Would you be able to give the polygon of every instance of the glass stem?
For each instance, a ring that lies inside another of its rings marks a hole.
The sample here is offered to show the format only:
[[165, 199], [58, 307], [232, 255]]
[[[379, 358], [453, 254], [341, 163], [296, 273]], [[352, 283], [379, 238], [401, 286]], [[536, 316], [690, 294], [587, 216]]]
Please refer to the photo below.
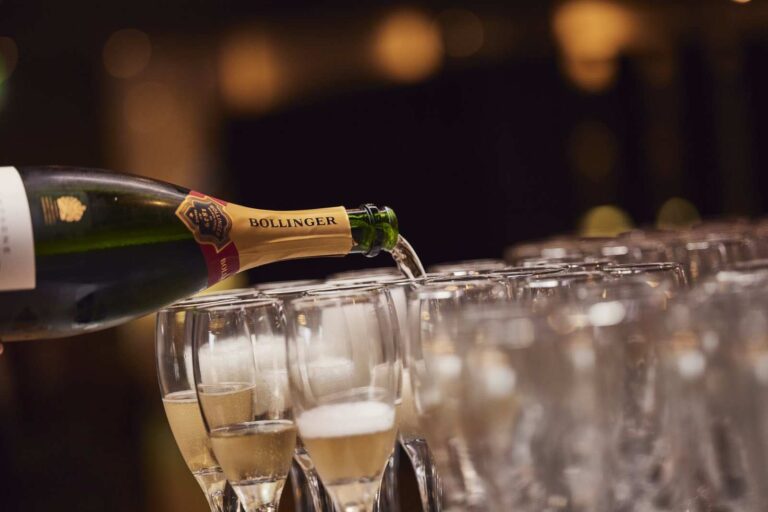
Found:
[[399, 494], [398, 485], [399, 453], [399, 447], [396, 446], [387, 463], [379, 492], [376, 498], [374, 509], [375, 512], [400, 512]]
[[[294, 459], [295, 465], [300, 467], [302, 475], [294, 481], [303, 482], [302, 488], [303, 494], [301, 498], [301, 503], [296, 501], [297, 511], [304, 512], [311, 510], [318, 512], [333, 512], [334, 508], [333, 502], [327, 493], [313, 464], [306, 451], [303, 447], [297, 447], [296, 453]], [[298, 508], [300, 504], [305, 508], [300, 509]], [[296, 495], [297, 491], [293, 493]]]
[[242, 508], [241, 509], [240, 503], [236, 494], [233, 488], [226, 481], [222, 498], [222, 503], [221, 512], [241, 512]]
[[220, 470], [210, 470], [193, 473], [196, 480], [205, 494], [209, 507], [212, 512], [236, 512], [237, 508], [226, 508], [225, 489], [226, 482]]
[[437, 472], [430, 452], [425, 440], [421, 439], [412, 439], [414, 440], [403, 441], [402, 445], [411, 461], [416, 477], [419, 492], [424, 512], [440, 512], [441, 509], [440, 502], [439, 482]]
[[225, 512], [224, 503], [224, 492], [215, 492], [215, 493], [207, 495], [208, 502], [211, 512]]

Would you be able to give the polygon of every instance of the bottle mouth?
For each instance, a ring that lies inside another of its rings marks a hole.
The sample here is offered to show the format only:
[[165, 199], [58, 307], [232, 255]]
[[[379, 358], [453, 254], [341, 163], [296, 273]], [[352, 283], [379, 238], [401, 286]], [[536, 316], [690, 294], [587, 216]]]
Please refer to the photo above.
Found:
[[397, 242], [399, 232], [397, 218], [393, 210], [387, 206], [381, 207], [371, 204], [363, 204], [360, 208], [366, 212], [368, 216], [370, 225], [374, 230], [374, 241], [369, 251], [364, 255], [371, 257], [378, 255], [381, 250], [391, 251], [395, 246]]

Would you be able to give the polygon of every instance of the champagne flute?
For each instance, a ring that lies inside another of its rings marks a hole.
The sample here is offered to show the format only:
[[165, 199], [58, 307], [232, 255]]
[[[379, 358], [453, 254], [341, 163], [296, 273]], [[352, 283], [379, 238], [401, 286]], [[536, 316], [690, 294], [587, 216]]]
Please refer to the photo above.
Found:
[[262, 298], [214, 305], [191, 312], [190, 330], [193, 341], [193, 365], [197, 395], [213, 451], [227, 479], [232, 486], [246, 512], [273, 512], [278, 509], [280, 497], [292, 462], [296, 440], [296, 429], [292, 416], [285, 364], [284, 325], [279, 300]]
[[201, 296], [186, 300], [160, 311], [157, 315], [155, 343], [158, 379], [164, 407], [171, 430], [185, 462], [203, 491], [212, 511], [237, 510], [237, 503], [225, 506], [224, 493], [226, 480], [212, 451], [199, 409], [193, 383], [192, 358], [192, 341], [186, 334], [185, 324], [188, 316], [188, 312], [198, 307], [255, 295], [254, 290], [242, 289]]
[[[364, 288], [374, 285], [381, 285], [392, 316], [391, 323], [395, 346], [400, 357], [398, 359], [398, 369], [402, 375], [403, 349], [403, 338], [406, 332], [405, 313], [405, 295], [400, 286], [404, 284], [410, 285], [413, 281], [403, 277], [399, 270], [389, 267], [359, 271], [352, 271], [333, 275], [326, 281], [327, 285], [339, 290], [343, 289]], [[385, 470], [375, 508], [375, 511], [400, 512], [400, 499], [398, 485], [399, 459], [399, 451], [397, 446], [393, 451]], [[399, 429], [403, 400], [403, 391], [402, 384], [398, 389], [396, 400], [396, 416]], [[323, 292], [320, 290], [306, 292], [309, 296]], [[405, 383], [400, 376], [399, 381]]]
[[463, 278], [438, 278], [429, 280], [422, 286], [412, 289], [408, 299], [410, 329], [407, 367], [418, 413], [417, 435], [425, 435], [437, 468], [442, 486], [442, 508], [462, 510], [469, 508], [485, 509], [487, 497], [485, 487], [468, 455], [459, 419], [462, 413], [459, 402], [460, 381], [463, 368], [462, 345], [459, 333], [459, 311], [469, 305], [480, 305], [505, 301], [508, 291], [498, 276], [470, 276]]
[[371, 512], [380, 486], [383, 471], [393, 449], [396, 435], [395, 408], [399, 374], [390, 307], [381, 287], [329, 290], [290, 301], [287, 306], [288, 330], [288, 361], [290, 381], [299, 432], [325, 486], [331, 495], [337, 512]]

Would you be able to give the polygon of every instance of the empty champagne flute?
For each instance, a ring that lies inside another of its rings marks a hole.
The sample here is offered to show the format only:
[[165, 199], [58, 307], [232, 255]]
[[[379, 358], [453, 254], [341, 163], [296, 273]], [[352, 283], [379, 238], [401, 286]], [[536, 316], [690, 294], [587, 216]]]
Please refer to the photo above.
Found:
[[284, 484], [292, 462], [296, 441], [296, 428], [293, 421], [285, 360], [284, 325], [280, 301], [262, 298], [208, 306], [191, 312], [190, 330], [193, 341], [193, 364], [197, 395], [213, 451], [227, 479], [237, 494], [245, 512], [273, 512], [277, 510]]
[[387, 288], [392, 297], [396, 312], [399, 327], [403, 368], [400, 397], [401, 399], [397, 409], [398, 423], [398, 436], [400, 444], [410, 460], [415, 474], [423, 512], [436, 512], [440, 510], [439, 482], [436, 467], [427, 443], [425, 431], [416, 408], [411, 373], [416, 370], [410, 366], [424, 360], [418, 346], [410, 341], [407, 299], [409, 293], [421, 284], [408, 280], [387, 283]]
[[464, 306], [484, 304], [506, 299], [507, 291], [500, 278], [471, 276], [463, 278], [445, 278], [429, 280], [426, 284], [412, 290], [408, 298], [410, 328], [409, 341], [409, 376], [418, 415], [417, 434], [425, 436], [439, 474], [442, 488], [442, 508], [463, 510], [467, 507], [481, 509], [485, 506], [485, 489], [468, 455], [460, 424], [459, 388], [464, 361], [462, 357], [462, 341], [459, 334], [460, 323], [458, 313]]
[[394, 340], [391, 310], [381, 287], [323, 291], [311, 296], [292, 299], [287, 306], [288, 332], [288, 366], [297, 424], [303, 442], [338, 512], [371, 512], [379, 489], [383, 471], [393, 449], [396, 435], [395, 402], [399, 385], [399, 362]]
[[[563, 439], [573, 439], [578, 431], [565, 412], [568, 406], [583, 407], [584, 403], [568, 404], [574, 380], [563, 350], [544, 314], [535, 313], [529, 308], [504, 303], [465, 307], [457, 311], [463, 346], [464, 371], [458, 385], [462, 415], [460, 419], [470, 456], [488, 489], [487, 511], [539, 512], [543, 510], [582, 510], [586, 495], [597, 492], [593, 472], [564, 470], [570, 461], [562, 447], [570, 445]], [[574, 498], [573, 487], [580, 487], [582, 498]], [[575, 485], [564, 478], [570, 475], [578, 480]], [[592, 445], [590, 449], [597, 452], [600, 446]]]

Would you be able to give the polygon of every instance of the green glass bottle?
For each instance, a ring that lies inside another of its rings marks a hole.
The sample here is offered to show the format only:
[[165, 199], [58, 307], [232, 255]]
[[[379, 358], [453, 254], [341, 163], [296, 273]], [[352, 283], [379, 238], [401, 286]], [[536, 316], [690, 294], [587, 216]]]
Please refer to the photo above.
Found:
[[239, 271], [280, 260], [357, 253], [369, 256], [394, 249], [398, 239], [397, 221], [392, 209], [365, 205], [351, 210], [340, 207], [286, 212], [250, 209], [174, 185], [131, 175], [89, 169], [56, 167], [0, 167], [0, 340], [7, 341], [23, 339], [66, 336], [108, 327], [135, 318], [202, 290]]

